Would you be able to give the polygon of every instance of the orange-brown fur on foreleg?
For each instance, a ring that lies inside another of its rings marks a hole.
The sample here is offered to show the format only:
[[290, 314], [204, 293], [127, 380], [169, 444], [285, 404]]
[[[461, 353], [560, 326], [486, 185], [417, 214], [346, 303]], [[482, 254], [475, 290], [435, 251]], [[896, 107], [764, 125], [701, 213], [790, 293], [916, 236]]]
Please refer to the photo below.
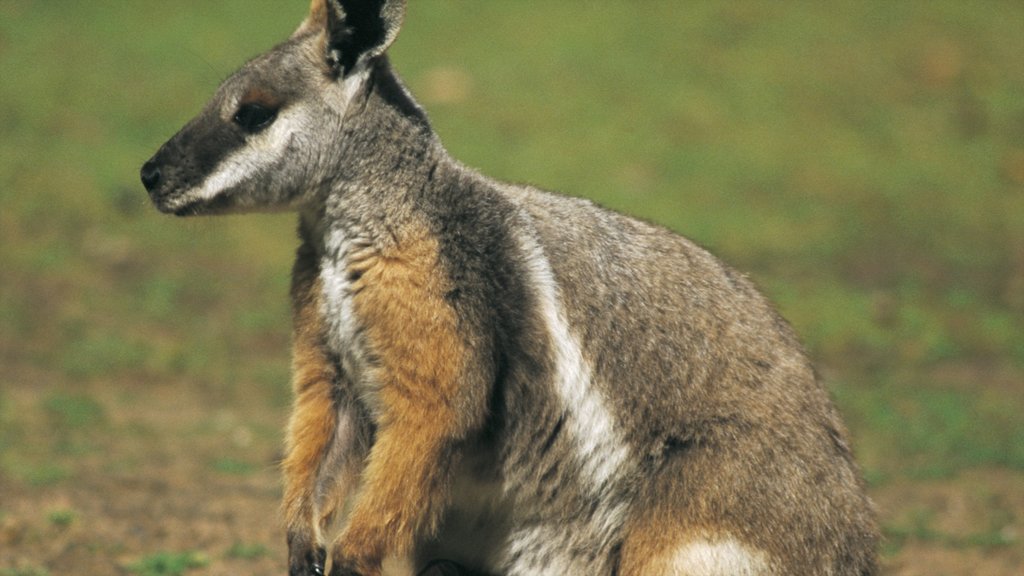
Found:
[[416, 538], [433, 531], [447, 496], [446, 487], [450, 470], [453, 445], [473, 423], [473, 416], [459, 413], [460, 386], [464, 384], [468, 350], [459, 334], [455, 313], [445, 299], [446, 279], [438, 266], [437, 244], [430, 236], [413, 234], [395, 249], [357, 255], [349, 269], [357, 279], [354, 285], [356, 314], [367, 333], [368, 345], [379, 360], [370, 377], [376, 387], [374, 407], [377, 412], [377, 435], [348, 526], [340, 537], [334, 560], [351, 566], [363, 574], [379, 574], [380, 562], [387, 555], [409, 553]]
[[[304, 247], [295, 265], [292, 282], [293, 322], [293, 387], [295, 398], [287, 435], [287, 455], [283, 465], [285, 483], [283, 504], [286, 524], [290, 535], [308, 540], [307, 544], [315, 546], [317, 534], [308, 533], [324, 519], [313, 517], [318, 514], [315, 501], [316, 477], [337, 423], [337, 415], [332, 396], [332, 385], [337, 377], [336, 369], [321, 345], [323, 329], [321, 317], [319, 296], [321, 292], [317, 262], [313, 254]], [[328, 509], [321, 516], [330, 514]]]

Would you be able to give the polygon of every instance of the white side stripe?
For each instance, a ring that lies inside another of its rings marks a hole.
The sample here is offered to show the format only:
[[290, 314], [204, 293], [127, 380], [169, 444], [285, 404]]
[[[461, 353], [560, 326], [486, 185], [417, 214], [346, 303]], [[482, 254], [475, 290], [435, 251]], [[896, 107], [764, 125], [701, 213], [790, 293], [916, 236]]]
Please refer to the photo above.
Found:
[[583, 356], [580, 344], [571, 331], [561, 305], [557, 288], [549, 262], [532, 238], [522, 240], [527, 253], [531, 279], [536, 287], [542, 313], [550, 333], [556, 367], [555, 390], [567, 416], [566, 423], [576, 445], [576, 452], [584, 477], [580, 479], [589, 486], [584, 487], [596, 495], [620, 477], [628, 460], [629, 451], [615, 427], [614, 421], [604, 404], [601, 393], [593, 387], [591, 370]]

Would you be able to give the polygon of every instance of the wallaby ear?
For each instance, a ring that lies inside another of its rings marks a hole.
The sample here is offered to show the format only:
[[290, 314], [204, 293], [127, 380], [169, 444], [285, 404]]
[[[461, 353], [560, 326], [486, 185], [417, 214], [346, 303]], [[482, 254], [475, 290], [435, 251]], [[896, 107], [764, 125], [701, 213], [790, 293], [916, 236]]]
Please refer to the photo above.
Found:
[[394, 40], [397, 35], [404, 16], [406, 0], [312, 0], [309, 15], [297, 31], [296, 35], [312, 30], [320, 30], [324, 32], [326, 60], [332, 71], [338, 74], [347, 73], [359, 62], [382, 54]]

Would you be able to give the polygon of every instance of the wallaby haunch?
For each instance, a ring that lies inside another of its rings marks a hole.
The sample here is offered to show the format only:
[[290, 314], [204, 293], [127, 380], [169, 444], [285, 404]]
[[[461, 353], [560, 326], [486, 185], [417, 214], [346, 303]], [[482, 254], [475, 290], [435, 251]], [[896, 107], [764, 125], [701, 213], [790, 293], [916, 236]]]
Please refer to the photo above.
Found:
[[[403, 558], [415, 571], [433, 560], [432, 573], [452, 573], [458, 564], [471, 573], [577, 575], [861, 575], [875, 573], [877, 529], [842, 423], [790, 328], [746, 279], [694, 244], [662, 228], [597, 207], [587, 201], [489, 179], [453, 161], [432, 131], [424, 113], [402, 86], [384, 55], [405, 14], [401, 0], [314, 0], [308, 17], [288, 40], [246, 64], [223, 83], [210, 103], [142, 167], [142, 181], [159, 211], [182, 215], [289, 209], [298, 212], [301, 243], [293, 270], [294, 402], [283, 469], [289, 572], [292, 576], [381, 574], [384, 559]], [[338, 516], [341, 533], [328, 550], [329, 527]]]

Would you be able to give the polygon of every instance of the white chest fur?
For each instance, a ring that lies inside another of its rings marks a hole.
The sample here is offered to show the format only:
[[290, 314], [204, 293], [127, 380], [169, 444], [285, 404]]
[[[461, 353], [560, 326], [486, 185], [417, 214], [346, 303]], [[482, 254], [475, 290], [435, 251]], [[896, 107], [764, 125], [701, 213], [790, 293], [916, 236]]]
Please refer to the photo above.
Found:
[[348, 259], [354, 244], [342, 230], [329, 230], [324, 235], [324, 253], [321, 258], [320, 269], [322, 292], [322, 314], [326, 331], [326, 342], [330, 350], [339, 356], [344, 372], [356, 381], [363, 370], [362, 343], [358, 340], [359, 326], [355, 311], [352, 284], [348, 270]]

